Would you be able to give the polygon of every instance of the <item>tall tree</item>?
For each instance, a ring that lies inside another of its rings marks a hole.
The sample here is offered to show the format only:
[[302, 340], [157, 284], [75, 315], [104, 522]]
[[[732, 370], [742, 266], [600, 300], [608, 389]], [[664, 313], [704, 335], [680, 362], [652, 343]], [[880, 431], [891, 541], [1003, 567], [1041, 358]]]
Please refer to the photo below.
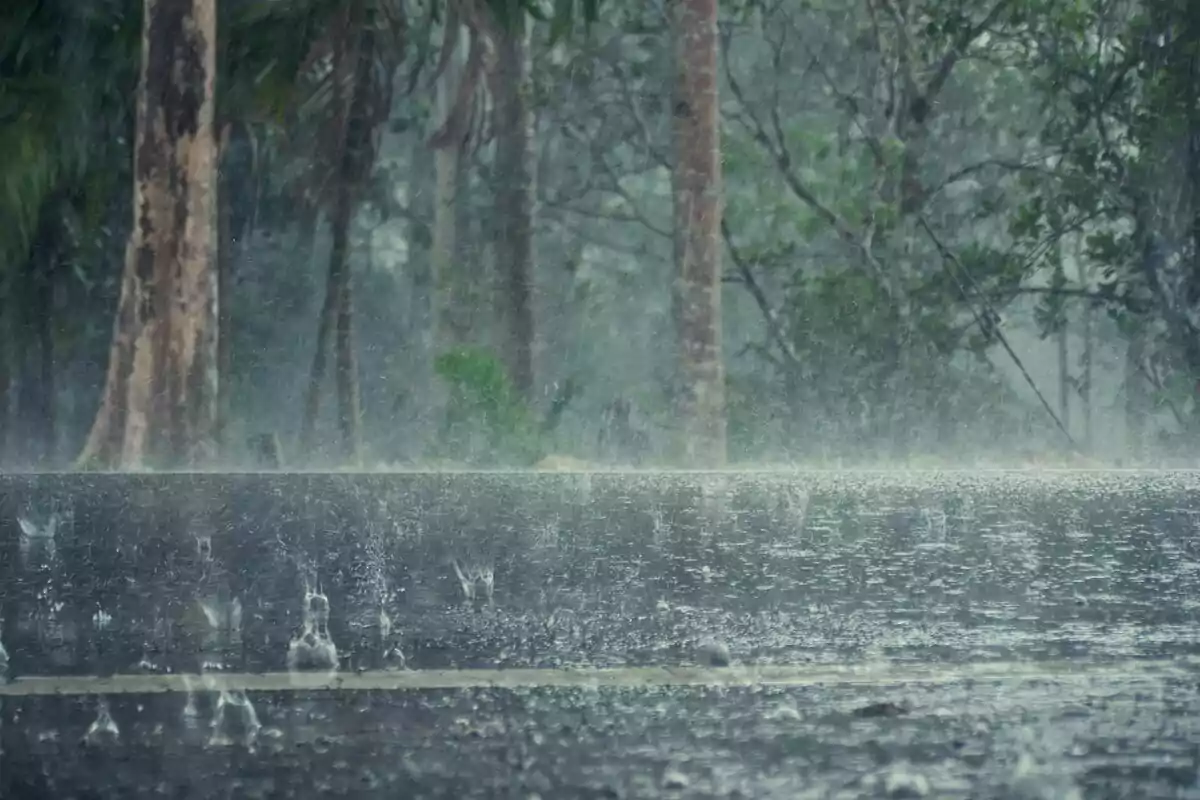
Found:
[[673, 303], [678, 351], [678, 378], [676, 382], [676, 411], [682, 438], [681, 453], [688, 465], [713, 466], [724, 464], [726, 455], [725, 387], [721, 340], [721, 217], [722, 211], [718, 92], [717, 0], [677, 0], [670, 4], [674, 49], [674, 88], [673, 117], [674, 155], [673, 176], [675, 277]]
[[379, 56], [376, 13], [372, 4], [359, 0], [349, 6], [343, 19], [344, 37], [340, 37], [334, 83], [336, 136], [331, 223], [332, 242], [325, 298], [318, 325], [318, 336], [306, 399], [301, 441], [303, 450], [311, 446], [329, 349], [334, 349], [338, 410], [338, 422], [343, 458], [356, 463], [361, 457], [361, 405], [353, 327], [352, 277], [350, 259], [351, 226], [375, 160], [377, 128], [388, 112], [391, 96], [390, 86], [394, 68], [389, 58], [381, 70], [374, 69]]
[[463, 35], [455, 19], [447, 21], [444, 35], [452, 41], [445, 64], [440, 69], [435, 90], [435, 105], [438, 129], [430, 141], [434, 149], [434, 166], [433, 227], [429, 263], [432, 284], [433, 348], [435, 353], [463, 343], [468, 335], [464, 311], [459, 307], [458, 276], [462, 268], [456, 261], [459, 234], [460, 206], [468, 200], [458, 192], [463, 184], [462, 175], [465, 168], [466, 134], [456, 116], [457, 106], [456, 88], [466, 79], [464, 75], [466, 52], [461, 39]]
[[213, 246], [214, 241], [217, 144], [214, 133], [214, 79], [216, 55], [216, 0], [145, 0], [134, 156], [134, 226], [128, 244], [102, 402], [79, 461], [84, 465], [109, 467], [188, 466], [202, 463], [211, 456], [217, 402], [216, 339], [217, 294]]
[[495, 212], [496, 238], [495, 244], [496, 262], [502, 288], [500, 302], [503, 338], [502, 352], [515, 388], [527, 403], [534, 394], [534, 226], [536, 192], [535, 119], [533, 108], [530, 48], [530, 26], [523, 12], [515, 22], [500, 29], [498, 43]]

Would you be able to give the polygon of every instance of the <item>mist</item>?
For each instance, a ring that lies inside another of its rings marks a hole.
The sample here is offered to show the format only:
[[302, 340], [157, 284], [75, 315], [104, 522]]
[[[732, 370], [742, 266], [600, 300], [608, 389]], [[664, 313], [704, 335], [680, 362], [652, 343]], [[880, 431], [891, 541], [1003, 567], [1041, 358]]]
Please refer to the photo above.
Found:
[[[214, 256], [218, 278], [218, 445], [205, 467], [317, 469], [550, 468], [1154, 465], [1189, 463], [1195, 416], [1195, 242], [1187, 222], [1195, 204], [1187, 129], [1139, 122], [1152, 99], [1156, 79], [1167, 80], [1175, 62], [1155, 61], [1159, 75], [1128, 80], [1115, 54], [1140, 35], [1129, 9], [1095, 8], [1087, 18], [1038, 22], [973, 6], [955, 29], [920, 28], [867, 2], [835, 7], [780, 3], [725, 10], [718, 25], [719, 184], [721, 206], [713, 306], [725, 459], [690, 458], [679, 398], [695, 390], [681, 374], [679, 210], [673, 106], [679, 70], [663, 5], [603, 6], [596, 19], [565, 34], [531, 23], [520, 36], [434, 19], [418, 42], [378, 38], [360, 90], [376, 104], [358, 146], [327, 92], [340, 52], [322, 37], [274, 42], [262, 32], [285, 23], [284, 11], [222, 10], [215, 113], [219, 144]], [[40, 73], [53, 79], [39, 101], [59, 100], [39, 121], [67, 142], [37, 141], [38, 157], [50, 162], [80, 148], [88, 158], [37, 184], [30, 166], [10, 163], [12, 224], [4, 244], [6, 341], [0, 373], [0, 466], [10, 470], [66, 468], [76, 462], [100, 409], [133, 206], [132, 156], [138, 4], [109, 3], [52, 34], [54, 16], [32, 16], [26, 34], [48, 45], [36, 65], [7, 55], [12, 87]], [[319, 325], [336, 251], [345, 250], [349, 321], [313, 384]], [[39, 135], [14, 117], [3, 125], [14, 137]], [[490, 66], [474, 67], [473, 48], [491, 49]], [[286, 52], [306, 53], [292, 73], [282, 71]], [[89, 96], [78, 109], [60, 110], [78, 92]], [[352, 177], [337, 153], [353, 154]], [[340, 247], [338, 214], [349, 220]]]

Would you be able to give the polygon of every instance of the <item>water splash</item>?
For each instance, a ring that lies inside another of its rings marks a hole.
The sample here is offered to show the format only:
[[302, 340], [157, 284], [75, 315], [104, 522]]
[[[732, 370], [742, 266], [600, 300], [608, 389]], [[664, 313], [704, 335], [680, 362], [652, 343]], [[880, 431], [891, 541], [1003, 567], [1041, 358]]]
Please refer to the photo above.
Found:
[[17, 520], [21, 533], [19, 540], [19, 552], [22, 565], [25, 569], [48, 569], [57, 560], [57, 550], [56, 535], [63, 523], [69, 521], [69, 515], [51, 513], [43, 525], [39, 525], [27, 517], [19, 516]]
[[406, 657], [402, 651], [398, 642], [393, 638], [394, 624], [386, 609], [381, 607], [378, 614], [378, 628], [384, 669], [404, 669], [407, 665]]
[[219, 589], [215, 594], [197, 594], [186, 608], [181, 620], [181, 626], [198, 648], [201, 672], [227, 670], [226, 656], [241, 642], [243, 610], [240, 598], [228, 596], [227, 592]]
[[805, 532], [807, 524], [811, 499], [810, 493], [802, 487], [794, 486], [786, 486], [779, 494], [777, 507], [785, 525], [789, 525], [797, 535]]
[[[0, 684], [7, 683], [9, 674], [9, 656], [2, 640], [0, 640]], [[1, 636], [3, 631], [0, 631]]]
[[243, 690], [221, 690], [216, 702], [209, 746], [224, 746], [241, 745], [253, 751], [262, 726], [253, 705]]
[[655, 503], [651, 508], [650, 512], [651, 520], [651, 540], [654, 545], [658, 547], [663, 547], [670, 538], [672, 530], [672, 526], [663, 509], [659, 504]]
[[463, 596], [463, 603], [472, 606], [477, 599], [483, 599], [489, 607], [493, 605], [494, 595], [494, 568], [490, 563], [474, 562], [468, 562], [464, 565], [460, 563], [458, 559], [453, 559], [451, 563], [459, 581]]
[[336, 671], [338, 664], [338, 651], [329, 634], [328, 627], [330, 608], [327, 596], [319, 590], [314, 591], [306, 585], [301, 630], [289, 643], [287, 658], [288, 672], [307, 671]]
[[213, 547], [211, 534], [200, 532], [193, 532], [195, 543], [197, 557], [202, 564], [207, 564], [213, 562]]
[[113, 622], [113, 617], [102, 607], [98, 607], [92, 616], [92, 624], [94, 629], [100, 632], [108, 630], [111, 626]]
[[100, 747], [110, 746], [119, 742], [121, 732], [112, 716], [107, 698], [101, 697], [97, 699], [97, 715], [95, 719], [90, 725], [82, 738], [82, 743], [89, 746]]
[[185, 704], [181, 714], [184, 727], [188, 730], [194, 730], [198, 727], [199, 719], [199, 713], [196, 702], [196, 694], [190, 678], [186, 675], [182, 675], [185, 691]]

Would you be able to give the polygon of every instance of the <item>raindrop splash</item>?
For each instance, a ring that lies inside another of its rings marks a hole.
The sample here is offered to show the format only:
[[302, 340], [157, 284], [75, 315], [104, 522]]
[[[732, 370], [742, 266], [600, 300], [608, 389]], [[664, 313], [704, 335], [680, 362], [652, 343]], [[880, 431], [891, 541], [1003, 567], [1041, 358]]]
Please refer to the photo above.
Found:
[[219, 693], [216, 703], [209, 746], [224, 746], [241, 745], [253, 751], [261, 726], [253, 705], [243, 690], [223, 690]]
[[193, 533], [198, 560], [204, 565], [213, 561], [213, 554], [212, 535], [205, 533]]
[[83, 744], [96, 747], [110, 746], [119, 742], [120, 734], [118, 726], [112, 716], [107, 699], [103, 697], [97, 699], [97, 717], [90, 725], [82, 738]]
[[19, 540], [19, 550], [22, 566], [26, 569], [40, 569], [49, 568], [56, 558], [57, 552], [56, 535], [65, 518], [56, 513], [52, 513], [44, 525], [39, 525], [23, 515], [17, 519], [21, 532]]
[[113, 621], [113, 617], [104, 608], [100, 607], [94, 613], [92, 617], [92, 624], [95, 630], [100, 631], [106, 631], [111, 625]]
[[484, 600], [488, 606], [493, 605], [494, 595], [494, 568], [491, 564], [475, 563], [467, 563], [464, 568], [457, 559], [453, 559], [452, 566], [458, 578], [463, 595], [464, 604], [471, 605], [478, 599]]
[[185, 703], [182, 713], [182, 718], [185, 729], [194, 730], [198, 727], [199, 714], [196, 702], [196, 695], [191, 682], [188, 676], [184, 675], [183, 680], [186, 696]]
[[330, 636], [328, 629], [328, 622], [330, 610], [328, 598], [319, 589], [315, 592], [306, 587], [301, 631], [290, 641], [287, 656], [287, 664], [289, 672], [306, 671], [336, 671], [338, 664], [338, 651]]

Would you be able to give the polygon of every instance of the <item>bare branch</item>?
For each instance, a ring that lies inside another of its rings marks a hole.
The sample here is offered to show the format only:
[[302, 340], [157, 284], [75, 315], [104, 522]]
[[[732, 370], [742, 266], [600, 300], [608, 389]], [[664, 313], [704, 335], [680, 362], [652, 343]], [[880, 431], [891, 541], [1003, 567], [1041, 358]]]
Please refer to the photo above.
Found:
[[[742, 108], [743, 113], [741, 121], [751, 135], [772, 156], [786, 185], [795, 196], [807, 205], [825, 222], [832, 228], [842, 241], [857, 251], [870, 268], [878, 275], [890, 300], [900, 309], [899, 291], [888, 272], [871, 251], [869, 245], [847, 221], [819, 200], [794, 171], [791, 155], [784, 141], [772, 139], [761, 120], [750, 109], [741, 86], [729, 65], [729, 59], [722, 59], [731, 93]], [[776, 108], [772, 120], [777, 136], [783, 136]]]
[[739, 273], [743, 283], [757, 304], [763, 316], [770, 337], [780, 349], [790, 366], [798, 367], [801, 362], [786, 334], [775, 310], [771, 305], [764, 291], [755, 278], [752, 268], [733, 241], [731, 232], [726, 220], [722, 219], [721, 230], [731, 259]]
[[1055, 174], [1052, 170], [1040, 165], [1041, 159], [1025, 162], [1008, 159], [994, 158], [988, 158], [962, 167], [952, 172], [937, 185], [926, 192], [927, 198], [937, 194], [953, 183], [990, 167], [995, 167], [1014, 172], [1036, 172], [1052, 176]]
[[611, 186], [607, 189], [622, 199], [629, 208], [634, 218], [650, 231], [655, 234], [670, 239], [674, 238], [672, 232], [655, 225], [630, 194], [620, 183], [620, 178], [594, 142], [589, 144], [586, 136], [571, 124], [567, 123], [562, 126], [562, 130], [581, 144], [589, 148], [592, 161], [600, 166], [608, 178]]
[[668, 233], [648, 224], [644, 218], [635, 214], [623, 214], [583, 208], [567, 203], [560, 203], [548, 198], [538, 200], [543, 207], [565, 213], [600, 221], [628, 224], [638, 224], [648, 228], [655, 235], [670, 238]]

